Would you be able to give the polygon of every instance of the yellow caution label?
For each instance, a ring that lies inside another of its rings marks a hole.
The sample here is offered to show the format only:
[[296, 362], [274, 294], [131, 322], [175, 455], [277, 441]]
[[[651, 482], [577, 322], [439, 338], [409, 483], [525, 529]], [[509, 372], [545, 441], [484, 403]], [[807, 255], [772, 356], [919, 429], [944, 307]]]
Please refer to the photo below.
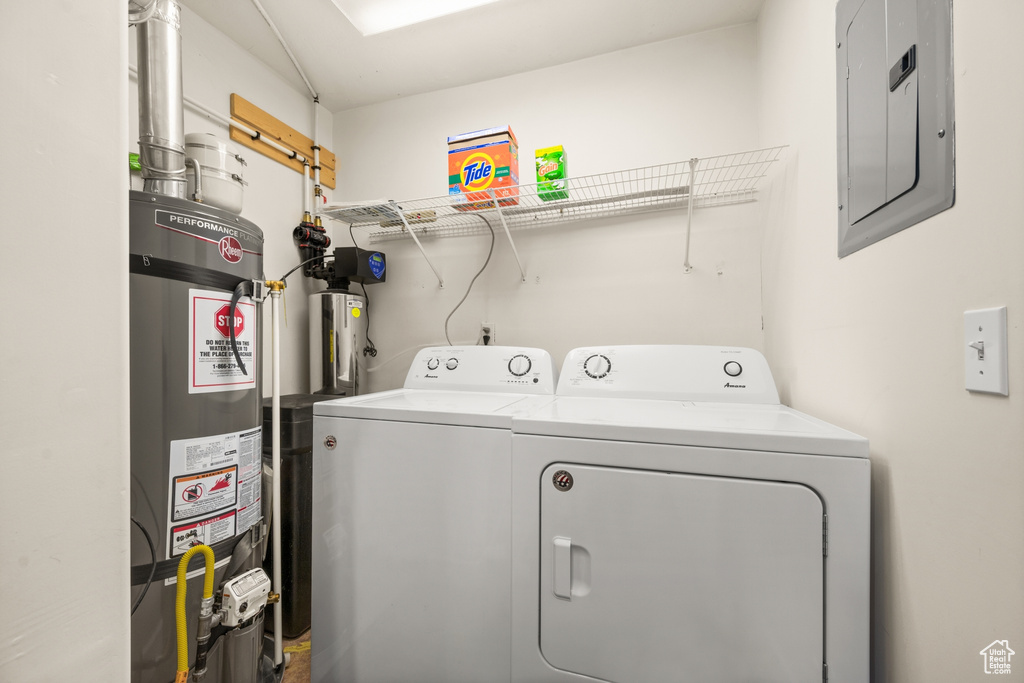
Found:
[[329, 333], [330, 358], [329, 362], [332, 366], [335, 362], [334, 357], [334, 333], [332, 329]]

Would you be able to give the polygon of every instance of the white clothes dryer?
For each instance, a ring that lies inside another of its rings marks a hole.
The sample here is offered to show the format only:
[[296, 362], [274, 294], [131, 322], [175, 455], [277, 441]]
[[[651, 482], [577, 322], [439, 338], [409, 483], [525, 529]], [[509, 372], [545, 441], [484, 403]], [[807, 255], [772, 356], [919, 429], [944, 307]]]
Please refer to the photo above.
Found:
[[317, 683], [479, 683], [510, 680], [511, 464], [511, 427], [513, 416], [553, 400], [556, 375], [549, 353], [535, 348], [474, 346], [426, 348], [413, 361], [403, 389], [318, 403], [314, 408], [311, 680]]
[[555, 400], [513, 420], [512, 680], [516, 682], [707, 683], [820, 683], [824, 680], [867, 683], [869, 672], [870, 464], [866, 439], [779, 404], [773, 379], [764, 357], [752, 349], [684, 346], [617, 346], [573, 350], [562, 367]]

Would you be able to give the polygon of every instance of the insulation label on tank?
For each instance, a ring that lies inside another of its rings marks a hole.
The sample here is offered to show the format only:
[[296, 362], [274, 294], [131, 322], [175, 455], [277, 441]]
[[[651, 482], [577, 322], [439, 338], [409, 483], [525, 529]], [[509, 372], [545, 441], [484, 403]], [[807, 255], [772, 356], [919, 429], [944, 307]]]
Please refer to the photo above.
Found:
[[[189, 299], [189, 393], [207, 393], [250, 389], [255, 387], [256, 368], [254, 362], [256, 315], [256, 307], [248, 297], [241, 297], [232, 316], [230, 309], [231, 294], [225, 292], [191, 289]], [[233, 326], [239, 356], [245, 369], [239, 367], [231, 342], [231, 330]]]
[[261, 519], [261, 428], [200, 438], [178, 440], [170, 442], [168, 524], [167, 557], [171, 558], [182, 554], [194, 545], [216, 543], [243, 532]]

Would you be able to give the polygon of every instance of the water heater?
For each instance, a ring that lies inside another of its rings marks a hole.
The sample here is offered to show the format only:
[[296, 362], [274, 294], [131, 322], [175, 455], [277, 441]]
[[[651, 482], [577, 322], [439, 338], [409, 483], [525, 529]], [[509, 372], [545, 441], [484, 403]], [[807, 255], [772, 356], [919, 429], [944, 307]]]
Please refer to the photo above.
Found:
[[[155, 546], [155, 562], [141, 533], [134, 532], [131, 553], [133, 600], [139, 595], [153, 571], [145, 597], [132, 617], [132, 683], [169, 682], [175, 678], [175, 574], [182, 554], [199, 542], [213, 548], [217, 562], [215, 584], [260, 565], [262, 543], [261, 380], [261, 314], [259, 304], [243, 296], [232, 315], [229, 303], [237, 283], [263, 277], [263, 234], [255, 225], [233, 214], [182, 199], [143, 192], [130, 193], [130, 255], [131, 517], [147, 530]], [[208, 683], [255, 683], [262, 648], [263, 612], [249, 623], [217, 635], [209, 655]], [[196, 620], [201, 596], [202, 576], [188, 580], [188, 618], [190, 661], [194, 660]], [[230, 340], [232, 326], [244, 369], [236, 362]], [[200, 557], [190, 569], [201, 569]]]

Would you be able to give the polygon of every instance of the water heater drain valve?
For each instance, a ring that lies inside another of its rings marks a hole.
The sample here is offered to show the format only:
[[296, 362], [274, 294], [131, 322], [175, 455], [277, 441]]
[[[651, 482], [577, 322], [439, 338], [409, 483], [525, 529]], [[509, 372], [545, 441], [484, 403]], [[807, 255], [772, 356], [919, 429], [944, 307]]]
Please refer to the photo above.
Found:
[[235, 627], [256, 615], [267, 605], [271, 587], [271, 582], [264, 570], [260, 568], [255, 568], [228, 581], [223, 585], [221, 606], [222, 624], [229, 627]]

